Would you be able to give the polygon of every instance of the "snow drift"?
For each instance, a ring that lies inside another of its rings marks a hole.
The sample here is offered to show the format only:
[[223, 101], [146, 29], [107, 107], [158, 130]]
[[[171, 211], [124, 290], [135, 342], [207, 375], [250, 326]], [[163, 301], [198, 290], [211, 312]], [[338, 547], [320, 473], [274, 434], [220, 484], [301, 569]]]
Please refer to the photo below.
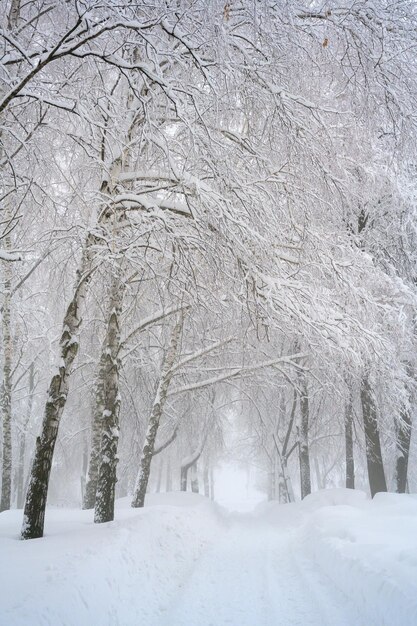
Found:
[[292, 505], [262, 504], [251, 514], [230, 513], [198, 495], [184, 493], [149, 496], [145, 509], [131, 509], [126, 499], [118, 501], [116, 521], [100, 525], [92, 524], [92, 512], [49, 508], [47, 512], [46, 536], [42, 539], [21, 542], [18, 538], [22, 514], [20, 510], [0, 514], [0, 546], [2, 557], [0, 572], [0, 624], [9, 626], [142, 625], [152, 626], [263, 625], [312, 624], [318, 626], [414, 626], [417, 622], [417, 497], [382, 494], [369, 502], [363, 493], [340, 489], [320, 492]]

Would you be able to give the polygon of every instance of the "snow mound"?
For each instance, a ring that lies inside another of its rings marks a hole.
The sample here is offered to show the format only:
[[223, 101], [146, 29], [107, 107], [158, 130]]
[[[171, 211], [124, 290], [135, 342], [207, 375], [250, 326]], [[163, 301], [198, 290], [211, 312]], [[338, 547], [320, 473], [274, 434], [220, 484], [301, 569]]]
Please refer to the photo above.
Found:
[[3, 558], [0, 573], [0, 625], [11, 626], [220, 626], [254, 626], [302, 624], [313, 626], [417, 626], [417, 497], [382, 493], [368, 501], [364, 493], [341, 489], [317, 493], [296, 504], [263, 503], [251, 514], [231, 514], [202, 496], [186, 493], [149, 495], [145, 509], [132, 509], [128, 498], [117, 502], [115, 522], [93, 525], [93, 511], [48, 508], [45, 538], [20, 542], [18, 535], [22, 517], [22, 511], [11, 511], [0, 514], [0, 552]]
[[253, 514], [258, 520], [266, 521], [277, 526], [285, 526], [290, 523], [294, 527], [299, 525], [315, 511], [323, 508], [337, 506], [347, 506], [356, 507], [361, 506], [367, 501], [367, 495], [363, 491], [340, 488], [341, 489], [334, 489], [322, 490], [311, 494], [300, 502], [285, 504], [280, 504], [274, 501], [263, 502], [256, 507]]
[[[417, 624], [417, 499], [406, 495], [392, 494], [379, 494], [371, 501], [359, 497], [355, 504], [355, 496], [348, 498], [350, 504], [342, 504], [344, 493], [334, 499], [339, 506], [317, 508], [305, 519], [297, 539], [301, 545], [300, 553], [310, 560], [315, 568], [328, 578], [329, 584], [333, 584], [350, 602], [357, 612], [355, 626], [412, 626]], [[329, 494], [322, 499], [319, 493], [316, 500], [329, 502], [333, 496]]]
[[302, 506], [310, 511], [312, 511], [329, 506], [361, 506], [367, 499], [366, 493], [362, 491], [343, 488], [334, 488], [332, 489], [320, 490], [309, 495], [301, 502]]
[[2, 555], [2, 566], [0, 570], [0, 624], [10, 626], [81, 626], [93, 624], [100, 626], [133, 626], [157, 623], [182, 584], [186, 581], [203, 551], [215, 540], [218, 529], [223, 523], [219, 509], [205, 498], [194, 494], [163, 494], [147, 498], [147, 506], [142, 509], [131, 509], [126, 498], [117, 502], [116, 521], [99, 525], [92, 524], [93, 511], [86, 511], [48, 508], [45, 538], [27, 541], [19, 541], [18, 534], [22, 519], [22, 511], [9, 511], [0, 515], [0, 551]]

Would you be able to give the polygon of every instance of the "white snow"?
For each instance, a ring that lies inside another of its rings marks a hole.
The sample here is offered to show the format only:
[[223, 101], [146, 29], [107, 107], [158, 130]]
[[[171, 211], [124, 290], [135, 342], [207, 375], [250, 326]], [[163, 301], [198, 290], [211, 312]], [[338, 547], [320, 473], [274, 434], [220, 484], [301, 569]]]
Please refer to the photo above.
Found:
[[415, 626], [417, 619], [417, 497], [382, 494], [369, 502], [363, 493], [340, 489], [317, 493], [296, 504], [261, 503], [252, 513], [231, 513], [201, 496], [185, 493], [150, 495], [145, 509], [130, 509], [128, 498], [117, 502], [115, 522], [94, 526], [92, 511], [47, 508], [46, 533], [44, 539], [20, 541], [18, 537], [22, 516], [22, 511], [3, 512], [0, 516], [0, 624], [10, 626], [80, 626], [93, 624], [100, 626], [287, 626]]
[[9, 261], [11, 262], [23, 260], [21, 254], [14, 252], [9, 252], [5, 250], [1, 249], [0, 250], [0, 260], [5, 261]]

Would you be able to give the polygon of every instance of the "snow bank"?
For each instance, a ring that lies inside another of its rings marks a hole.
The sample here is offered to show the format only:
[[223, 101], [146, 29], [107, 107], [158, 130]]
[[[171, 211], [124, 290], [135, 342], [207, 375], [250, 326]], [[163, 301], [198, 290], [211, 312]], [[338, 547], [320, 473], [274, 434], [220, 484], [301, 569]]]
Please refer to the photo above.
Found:
[[266, 520], [282, 531], [290, 529], [291, 548], [306, 586], [314, 594], [321, 594], [317, 584], [317, 577], [324, 579], [326, 588], [345, 605], [351, 609], [350, 623], [355, 626], [417, 626], [417, 495], [379, 494], [371, 501], [364, 492], [346, 489], [330, 489], [313, 493], [301, 502], [284, 505], [268, 502], [258, 506], [254, 514], [260, 520]]
[[365, 495], [358, 492], [345, 493], [348, 490], [332, 490], [333, 493], [320, 492], [306, 499], [299, 507], [309, 510], [310, 514], [305, 515], [297, 537], [298, 551], [313, 562], [313, 567], [328, 577], [329, 583], [335, 586], [347, 599], [356, 612], [355, 626], [413, 626], [417, 623], [417, 500], [412, 496], [393, 494], [379, 494], [372, 500], [366, 500]]
[[156, 623], [191, 572], [202, 551], [215, 540], [217, 531], [223, 523], [217, 507], [203, 497], [193, 494], [163, 494], [149, 497], [145, 509], [131, 509], [126, 498], [117, 503], [117, 521], [94, 526], [92, 511], [47, 508], [46, 535], [42, 539], [22, 541], [18, 538], [22, 517], [22, 511], [11, 511], [0, 514], [0, 625], [11, 626], [79, 626], [94, 624], [101, 626], [135, 626]]
[[[227, 624], [231, 626], [276, 624], [310, 624], [316, 626], [417, 626], [417, 497], [382, 493], [371, 501], [361, 492], [340, 489], [319, 492], [296, 504], [263, 503], [251, 514], [227, 512], [201, 496], [185, 493], [148, 496], [145, 509], [131, 509], [129, 499], [118, 501], [115, 522], [94, 526], [92, 511], [47, 508], [46, 537], [36, 540], [20, 541], [18, 537], [22, 514], [19, 510], [0, 514], [0, 624], [6, 626], [118, 626], [199, 626]], [[182, 619], [192, 607], [192, 618]], [[253, 622], [252, 615], [259, 615], [259, 622]]]
[[310, 512], [328, 506], [361, 506], [367, 501], [368, 497], [364, 491], [341, 488], [335, 488], [333, 489], [320, 490], [307, 496], [301, 503], [302, 507]]

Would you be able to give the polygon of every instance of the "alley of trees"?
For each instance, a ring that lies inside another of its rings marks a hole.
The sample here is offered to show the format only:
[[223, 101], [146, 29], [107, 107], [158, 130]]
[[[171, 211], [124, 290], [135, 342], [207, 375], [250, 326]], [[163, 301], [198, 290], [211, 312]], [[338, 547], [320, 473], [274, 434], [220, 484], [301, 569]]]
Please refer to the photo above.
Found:
[[[22, 538], [42, 537], [46, 503], [75, 504], [94, 511], [95, 523], [113, 520], [115, 497], [130, 495], [133, 507], [143, 507], [148, 491], [192, 490], [215, 497], [214, 467], [228, 458], [256, 469], [258, 486], [271, 499], [288, 502], [332, 485], [379, 492], [417, 490], [417, 460], [412, 435], [416, 389], [416, 215], [417, 9], [414, 1], [188, 0], [0, 0], [0, 106], [1, 510], [24, 508]], [[235, 432], [231, 447], [227, 432]]]

